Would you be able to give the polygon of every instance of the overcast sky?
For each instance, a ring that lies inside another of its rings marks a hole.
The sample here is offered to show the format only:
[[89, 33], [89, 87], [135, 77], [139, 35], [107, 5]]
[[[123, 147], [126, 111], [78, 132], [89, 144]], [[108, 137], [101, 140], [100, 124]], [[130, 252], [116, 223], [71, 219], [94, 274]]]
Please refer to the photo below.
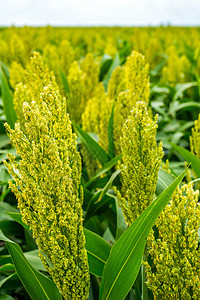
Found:
[[0, 26], [5, 25], [32, 25], [36, 26], [49, 24], [52, 25], [86, 26], [99, 25], [129, 25], [158, 25], [163, 24], [165, 25], [169, 23], [173, 25], [200, 25], [200, 0], [0, 0]]

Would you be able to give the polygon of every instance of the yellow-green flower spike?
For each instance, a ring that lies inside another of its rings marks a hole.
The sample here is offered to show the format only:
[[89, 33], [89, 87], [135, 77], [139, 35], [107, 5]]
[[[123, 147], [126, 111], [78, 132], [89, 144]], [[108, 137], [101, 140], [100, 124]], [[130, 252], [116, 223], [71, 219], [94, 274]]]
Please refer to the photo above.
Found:
[[85, 237], [83, 232], [82, 215], [82, 204], [83, 200], [78, 191], [80, 182], [81, 172], [81, 159], [79, 154], [76, 149], [76, 136], [72, 131], [72, 127], [67, 113], [66, 115], [66, 101], [62, 99], [58, 91], [50, 84], [42, 89], [39, 103], [32, 101], [29, 105], [26, 101], [23, 106], [23, 111], [25, 119], [24, 130], [23, 132], [18, 123], [13, 131], [7, 124], [7, 127], [11, 140], [21, 158], [20, 162], [16, 161], [14, 156], [9, 155], [9, 163], [5, 162], [8, 169], [14, 180], [9, 182], [9, 186], [16, 195], [23, 220], [31, 229], [40, 251], [40, 258], [65, 299], [70, 300], [87, 300], [89, 292], [89, 270], [85, 245]]
[[120, 192], [118, 192], [118, 197], [119, 203], [123, 211], [126, 221], [129, 225], [152, 203], [158, 176], [158, 172], [161, 162], [163, 154], [162, 146], [160, 143], [157, 147], [156, 140], [157, 125], [156, 123], [157, 117], [154, 121], [149, 117], [146, 103], [139, 101], [133, 109], [130, 115], [124, 124], [122, 131], [121, 145], [122, 151], [122, 163], [118, 166], [121, 170], [121, 179], [122, 187]]
[[108, 88], [108, 95], [109, 99], [116, 99], [117, 95], [121, 92], [126, 89], [125, 85], [124, 76], [124, 67], [118, 66], [113, 72], [111, 77], [109, 81]]
[[[24, 70], [21, 67], [21, 75], [20, 75], [23, 80], [23, 82], [16, 85], [14, 96], [13, 100], [15, 109], [19, 123], [23, 126], [25, 122], [22, 110], [24, 101], [25, 102], [31, 103], [31, 101], [35, 101], [36, 103], [40, 102], [40, 94], [43, 90], [44, 86], [48, 85], [50, 81], [54, 89], [58, 89], [55, 79], [54, 74], [45, 66], [39, 53], [35, 52], [32, 57], [30, 62]], [[19, 65], [15, 65], [16, 68], [19, 68]]]
[[10, 61], [12, 61], [14, 60], [20, 63], [24, 66], [24, 65], [27, 60], [28, 54], [27, 56], [26, 49], [25, 45], [19, 35], [15, 34], [12, 34], [9, 43], [9, 51]]
[[20, 83], [24, 83], [25, 79], [25, 73], [24, 69], [21, 64], [15, 61], [13, 63], [12, 61], [11, 67], [9, 69], [10, 79], [10, 83], [13, 88], [15, 88], [16, 85]]
[[167, 64], [163, 67], [162, 72], [162, 82], [166, 83], [167, 82], [168, 82], [173, 85], [180, 82], [186, 82], [191, 80], [190, 76], [188, 75], [189, 71], [191, 68], [191, 64], [186, 55], [181, 55], [180, 57], [177, 53], [176, 47], [173, 45], [166, 49], [169, 51], [167, 51], [169, 55], [167, 62]]
[[[104, 148], [107, 152], [108, 146], [108, 129], [107, 129], [113, 102], [108, 99], [103, 85], [102, 83], [99, 83], [95, 89], [94, 93], [94, 97], [89, 100], [86, 108], [83, 114], [82, 113], [82, 118], [83, 130], [89, 133], [94, 133], [98, 134], [99, 138], [99, 142], [102, 148]], [[93, 158], [91, 158], [91, 155], [83, 145], [81, 148], [81, 153], [83, 157], [83, 161], [86, 166], [89, 177], [93, 176], [100, 167], [101, 166], [99, 162]]]
[[131, 110], [135, 106], [138, 101], [144, 101], [148, 106], [150, 92], [149, 83], [149, 75], [148, 77], [149, 65], [145, 63], [145, 59], [143, 55], [135, 51], [133, 51], [131, 55], [128, 57], [123, 70], [124, 76], [124, 90], [118, 94], [115, 104], [114, 115], [114, 134], [116, 154], [120, 154], [120, 140], [122, 127], [124, 122], [129, 115]]
[[125, 73], [126, 89], [130, 92], [128, 92], [132, 100], [136, 105], [137, 100], [138, 101], [144, 101], [147, 105], [149, 101], [150, 89], [149, 76], [148, 74], [149, 70], [149, 66], [145, 61], [145, 57], [141, 54], [135, 51], [134, 50], [128, 58], [125, 64]]
[[67, 40], [63, 40], [60, 44], [58, 49], [59, 57], [60, 60], [59, 63], [61, 67], [67, 76], [69, 69], [69, 68], [71, 64], [74, 60], [75, 56], [74, 50], [71, 45], [69, 41]]
[[189, 183], [176, 190], [170, 203], [162, 213], [155, 224], [156, 232], [155, 234], [152, 230], [149, 236], [147, 244], [147, 249], [153, 262], [151, 266], [147, 263], [144, 263], [147, 271], [147, 285], [152, 291], [155, 299], [174, 299], [187, 300], [200, 299], [200, 249], [198, 243], [198, 231], [200, 227], [200, 206], [198, 202], [198, 191], [194, 191], [191, 183]]
[[81, 123], [81, 117], [86, 107], [88, 100], [92, 98], [94, 94], [94, 91], [99, 82], [99, 78], [100, 66], [95, 60], [92, 54], [88, 53], [85, 58], [81, 61], [79, 66], [78, 61], [73, 62], [69, 69], [68, 78], [69, 85], [70, 89], [69, 111], [71, 119], [77, 122], [77, 123]]
[[191, 152], [197, 156], [199, 159], [200, 157], [200, 113], [198, 117], [198, 118], [194, 123], [194, 127], [192, 129], [192, 135], [190, 137], [190, 148]]

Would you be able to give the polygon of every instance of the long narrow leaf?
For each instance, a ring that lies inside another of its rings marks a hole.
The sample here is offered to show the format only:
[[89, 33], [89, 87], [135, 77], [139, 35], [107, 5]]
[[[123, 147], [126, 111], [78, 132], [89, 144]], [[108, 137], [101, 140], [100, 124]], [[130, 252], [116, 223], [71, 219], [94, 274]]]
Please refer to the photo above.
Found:
[[32, 267], [28, 262], [23, 253], [21, 249], [17, 244], [10, 240], [4, 235], [2, 231], [0, 231], [0, 240], [4, 241], [9, 251], [16, 269], [17, 274], [32, 300], [61, 300], [62, 297], [53, 281], [52, 281]]
[[113, 184], [114, 181], [116, 177], [120, 174], [121, 170], [118, 170], [114, 172], [111, 176], [109, 180], [102, 190], [101, 191], [98, 201], [98, 202], [101, 201], [101, 200]]
[[16, 119], [16, 114], [14, 108], [13, 102], [13, 98], [8, 84], [7, 80], [3, 71], [1, 67], [0, 69], [0, 74], [1, 88], [2, 94], [3, 106], [7, 121], [9, 125], [13, 128], [17, 118]]
[[196, 82], [190, 82], [186, 83], [181, 83], [176, 85], [176, 92], [173, 98], [172, 102], [177, 100], [178, 98], [182, 97], [183, 92], [190, 88], [198, 85], [198, 83]]
[[102, 211], [111, 204], [114, 203], [114, 199], [111, 197], [107, 195], [105, 195], [99, 200], [101, 192], [101, 190], [100, 190], [91, 198], [86, 211], [85, 218], [84, 218], [86, 223], [89, 219], [90, 218], [96, 214], [101, 212]]
[[96, 175], [85, 184], [85, 187], [89, 187], [96, 179], [107, 172], [116, 165], [117, 162], [122, 158], [122, 154], [119, 155], [115, 157], [104, 165], [104, 167], [99, 171], [98, 172]]
[[174, 181], [175, 177], [165, 171], [161, 169], [160, 169], [158, 173], [158, 179], [156, 187], [156, 192], [155, 192], [157, 196], [161, 194], [170, 184]]
[[104, 77], [108, 71], [108, 70], [110, 67], [113, 61], [113, 60], [110, 55], [105, 54], [102, 58], [101, 63], [100, 61], [101, 68], [100, 66], [100, 71], [99, 80], [102, 81]]
[[87, 252], [88, 256], [89, 268], [90, 273], [97, 276], [101, 277], [102, 275], [104, 266], [108, 258], [110, 253], [111, 247], [103, 238], [87, 229], [84, 229], [84, 232], [86, 240], [86, 245], [85, 245]]
[[14, 273], [1, 280], [0, 281], [0, 287], [1, 289], [4, 284], [5, 283], [11, 279], [16, 276], [16, 273]]
[[14, 300], [14, 298], [9, 295], [5, 294], [0, 294], [0, 300]]
[[169, 201], [173, 193], [185, 175], [186, 171], [184, 171], [170, 186], [157, 197], [154, 201], [136, 220], [125, 232], [112, 247], [110, 255], [104, 269], [100, 290], [100, 295], [99, 299], [104, 300], [120, 300], [124, 299], [133, 285], [139, 271], [143, 253], [148, 235], [153, 225], [157, 218]]
[[67, 78], [67, 77], [61, 67], [59, 70], [61, 80], [62, 80], [63, 87], [66, 94], [67, 95], [71, 94], [70, 93], [69, 84]]
[[94, 158], [98, 159], [102, 166], [109, 160], [107, 154], [103, 148], [87, 133], [77, 124], [74, 122], [73, 121], [73, 125], [76, 131], [82, 142], [85, 146], [88, 151]]
[[120, 61], [119, 54], [117, 53], [114, 60], [111, 65], [103, 81], [104, 86], [107, 91], [107, 89], [109, 80], [110, 80], [112, 73], [117, 66], [120, 66]]
[[191, 166], [195, 172], [198, 177], [200, 178], [200, 159], [196, 157], [196, 156], [186, 149], [175, 144], [171, 143], [170, 143], [183, 157], [188, 163], [191, 163]]

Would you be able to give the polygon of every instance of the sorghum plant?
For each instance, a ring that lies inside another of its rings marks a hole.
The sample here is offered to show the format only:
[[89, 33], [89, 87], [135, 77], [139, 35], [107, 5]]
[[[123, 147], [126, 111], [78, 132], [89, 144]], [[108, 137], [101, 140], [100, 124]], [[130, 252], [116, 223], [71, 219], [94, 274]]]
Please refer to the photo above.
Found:
[[44, 87], [40, 97], [39, 103], [33, 102], [29, 104], [25, 102], [23, 106], [23, 111], [25, 120], [23, 132], [17, 123], [13, 131], [7, 124], [8, 132], [12, 142], [21, 158], [20, 162], [16, 161], [14, 156], [9, 155], [10, 164], [6, 163], [7, 167], [15, 182], [10, 181], [9, 186], [15, 194], [18, 200], [18, 204], [24, 221], [31, 229], [40, 251], [40, 257], [43, 263], [55, 282], [65, 299], [88, 299], [89, 275], [87, 256], [85, 248], [85, 239], [83, 231], [82, 218], [82, 193], [79, 194], [79, 188], [81, 173], [81, 161], [80, 156], [76, 149], [76, 136], [72, 131], [71, 124], [69, 117], [66, 113], [66, 102], [49, 82], [49, 85]]
[[158, 177], [158, 172], [161, 162], [163, 154], [162, 146], [160, 143], [157, 147], [156, 138], [157, 125], [156, 123], [157, 117], [153, 121], [150, 117], [145, 103], [140, 101], [136, 103], [136, 107], [132, 110], [130, 115], [124, 124], [122, 132], [121, 144], [122, 150], [122, 163], [118, 166], [122, 170], [121, 175], [121, 179], [122, 187], [120, 192], [118, 192], [118, 199], [126, 220], [130, 226], [136, 218], [152, 203]]

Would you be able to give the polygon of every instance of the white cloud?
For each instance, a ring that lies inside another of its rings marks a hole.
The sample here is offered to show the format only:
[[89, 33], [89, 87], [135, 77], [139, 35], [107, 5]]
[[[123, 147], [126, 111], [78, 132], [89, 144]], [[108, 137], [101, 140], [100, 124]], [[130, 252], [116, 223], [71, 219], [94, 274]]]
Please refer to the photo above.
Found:
[[13, 24], [18, 25], [43, 25], [47, 24], [58, 25], [150, 25], [148, 24], [157, 25], [169, 22], [175, 25], [200, 25], [200, 7], [199, 0], [94, 0], [12, 0], [0, 0], [1, 16], [0, 25], [9, 25]]

